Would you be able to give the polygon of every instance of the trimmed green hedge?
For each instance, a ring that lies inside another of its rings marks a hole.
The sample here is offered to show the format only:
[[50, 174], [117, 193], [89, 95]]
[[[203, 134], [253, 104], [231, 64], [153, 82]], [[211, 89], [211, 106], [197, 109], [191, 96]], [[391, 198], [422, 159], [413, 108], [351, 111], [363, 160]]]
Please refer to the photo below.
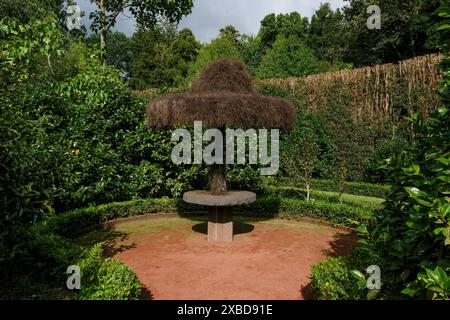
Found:
[[[69, 216], [62, 215], [48, 220], [52, 223], [43, 222], [32, 225], [25, 234], [27, 240], [18, 257], [18, 268], [25, 270], [33, 270], [34, 274], [26, 274], [22, 277], [33, 282], [51, 282], [55, 289], [61, 289], [57, 292], [64, 292], [67, 278], [66, 270], [69, 265], [79, 265], [81, 272], [81, 291], [66, 291], [68, 296], [78, 299], [124, 300], [139, 299], [141, 295], [141, 287], [140, 282], [133, 271], [120, 261], [103, 257], [100, 243], [91, 248], [83, 247], [67, 238], [64, 234], [51, 229], [53, 226], [73, 223], [77, 221], [69, 220]], [[39, 292], [31, 292], [26, 288], [18, 291], [18, 298]]]
[[[310, 190], [310, 200], [319, 200], [328, 202], [333, 203], [340, 203], [342, 199], [342, 203], [344, 204], [365, 208], [370, 210], [381, 209], [383, 208], [383, 203], [385, 200], [381, 198], [363, 196], [344, 193], [343, 192], [341, 200], [339, 193], [334, 192], [324, 191]], [[303, 189], [293, 187], [277, 186], [267, 186], [266, 188], [269, 193], [285, 197], [306, 199], [306, 191]]]
[[311, 286], [313, 298], [320, 300], [354, 300], [369, 299], [370, 295], [368, 290], [365, 285], [365, 280], [362, 281], [352, 274], [352, 270], [365, 270], [371, 265], [378, 264], [379, 259], [370, 252], [357, 249], [355, 249], [350, 256], [338, 257], [331, 257], [327, 260], [311, 266]]
[[103, 258], [102, 253], [101, 244], [97, 244], [85, 252], [83, 257], [78, 264], [81, 270], [82, 288], [76, 298], [82, 300], [136, 300], [140, 298], [141, 294], [141, 285], [135, 273], [127, 266], [120, 261], [109, 258]]
[[[184, 202], [180, 199], [174, 199], [163, 198], [159, 199], [143, 199], [131, 201], [106, 204], [95, 207], [91, 207], [79, 209], [56, 216], [44, 222], [47, 227], [54, 232], [60, 235], [69, 236], [88, 228], [92, 227], [111, 220], [128, 217], [158, 213], [179, 213], [193, 211], [207, 211], [206, 207], [191, 205]], [[284, 198], [274, 195], [265, 196], [259, 197], [256, 202], [250, 205], [236, 207], [235, 211], [251, 216], [256, 215], [287, 216], [308, 217], [328, 221], [337, 225], [354, 226], [356, 222], [366, 222], [371, 216], [371, 210], [344, 204], [332, 203], [321, 201], [313, 201], [307, 202], [304, 200], [289, 198]]]
[[[362, 182], [344, 182], [342, 189], [348, 194], [366, 196], [371, 197], [384, 198], [389, 190], [389, 186], [381, 184], [374, 184]], [[310, 179], [310, 189], [317, 190], [333, 192], [340, 192], [339, 187], [337, 182], [332, 180], [316, 179]], [[289, 186], [296, 186], [292, 180], [288, 178], [282, 178], [280, 181], [282, 185]]]
[[350, 206], [343, 204], [330, 203], [322, 201], [312, 201], [308, 202], [304, 200], [289, 198], [283, 198], [273, 195], [259, 198], [254, 204], [238, 207], [235, 211], [247, 211], [253, 214], [263, 214], [268, 213], [279, 216], [307, 217], [327, 221], [336, 225], [350, 226], [354, 226], [356, 222], [367, 222], [371, 217], [371, 211], [356, 207]]

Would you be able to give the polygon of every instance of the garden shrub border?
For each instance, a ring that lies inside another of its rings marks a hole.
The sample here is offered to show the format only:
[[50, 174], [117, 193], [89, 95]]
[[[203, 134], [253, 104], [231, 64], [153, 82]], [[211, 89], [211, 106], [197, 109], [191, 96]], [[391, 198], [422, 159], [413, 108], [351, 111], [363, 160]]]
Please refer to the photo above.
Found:
[[[342, 199], [340, 199], [340, 194], [337, 192], [328, 191], [310, 190], [310, 197], [311, 201], [319, 200], [320, 201], [325, 201], [331, 203], [341, 203], [346, 204], [352, 206], [359, 207], [371, 210], [382, 209], [383, 207], [383, 203], [385, 200], [381, 198], [356, 195], [345, 193], [342, 194]], [[278, 186], [267, 186], [266, 189], [272, 194], [278, 195], [282, 197], [292, 198], [296, 198], [301, 197], [302, 199], [306, 199], [306, 190], [299, 188], [294, 187]]]
[[[62, 236], [69, 237], [88, 229], [116, 219], [147, 215], [159, 213], [176, 214], [207, 211], [207, 207], [188, 204], [179, 199], [157, 198], [155, 199], [142, 199], [123, 202], [118, 202], [78, 209], [53, 217], [43, 222], [48, 229]], [[294, 217], [306, 217], [326, 221], [336, 226], [354, 227], [358, 223], [370, 221], [372, 211], [366, 208], [362, 208], [345, 204], [333, 203], [318, 200], [308, 202], [304, 200], [292, 198], [285, 198], [275, 195], [265, 195], [257, 198], [256, 202], [250, 205], [240, 206], [235, 208], [236, 213], [246, 216], [253, 216]]]
[[[375, 184], [363, 182], [343, 182], [342, 186], [339, 186], [339, 183], [333, 180], [319, 179], [312, 179], [308, 182], [310, 183], [310, 188], [314, 190], [328, 191], [331, 192], [341, 192], [341, 190], [348, 194], [380, 198], [384, 198], [389, 191], [390, 186], [382, 184]], [[280, 181], [281, 185], [289, 187], [293, 187], [293, 183], [292, 179], [288, 178], [281, 178]]]

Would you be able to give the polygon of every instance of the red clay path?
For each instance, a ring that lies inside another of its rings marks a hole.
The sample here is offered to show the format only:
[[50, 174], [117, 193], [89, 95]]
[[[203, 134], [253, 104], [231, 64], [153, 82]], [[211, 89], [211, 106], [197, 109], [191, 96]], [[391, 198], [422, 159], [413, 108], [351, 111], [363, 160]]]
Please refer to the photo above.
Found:
[[347, 232], [311, 222], [288, 220], [247, 221], [239, 220], [235, 223], [236, 233], [233, 243], [227, 244], [216, 244], [207, 242], [205, 222], [173, 217], [160, 217], [143, 219], [117, 224], [114, 228], [117, 235], [114, 240], [109, 242], [109, 251], [112, 256], [124, 262], [134, 270], [147, 292], [149, 297], [155, 299], [276, 299], [307, 299], [310, 270], [311, 265], [326, 259], [327, 255], [347, 255], [355, 243], [354, 237]]

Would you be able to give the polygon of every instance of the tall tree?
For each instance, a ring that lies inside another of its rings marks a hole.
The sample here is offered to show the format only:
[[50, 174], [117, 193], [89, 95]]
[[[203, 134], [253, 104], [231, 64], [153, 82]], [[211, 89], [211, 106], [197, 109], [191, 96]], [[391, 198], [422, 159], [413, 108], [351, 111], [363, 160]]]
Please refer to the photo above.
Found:
[[[105, 58], [107, 63], [125, 71], [129, 71], [130, 65], [131, 64], [132, 50], [131, 39], [127, 37], [124, 33], [119, 32], [115, 32], [109, 31], [107, 35], [109, 44], [107, 49]], [[92, 34], [85, 40], [90, 44], [99, 46], [98, 45], [100, 37], [98, 34]]]
[[282, 35], [288, 37], [291, 35], [295, 35], [302, 39], [307, 35], [309, 23], [307, 17], [303, 17], [297, 12], [293, 12], [288, 14], [277, 14], [279, 15], [271, 14], [265, 16], [261, 23], [260, 29], [258, 35], [261, 39], [262, 43], [266, 48], [270, 48], [276, 40], [278, 35]]
[[[346, 0], [348, 3], [344, 10], [347, 28], [345, 41], [348, 45], [345, 59], [354, 61], [358, 66], [392, 62], [401, 60], [435, 51], [436, 44], [433, 27], [438, 18], [438, 10], [444, 1], [434, 0], [405, 0], [401, 1], [383, 0]], [[378, 5], [381, 10], [381, 30], [370, 30], [366, 24], [370, 14], [366, 13], [369, 5]]]
[[265, 48], [264, 48], [260, 36], [243, 35], [242, 37], [241, 44], [242, 48], [241, 49], [241, 54], [249, 72], [253, 75], [255, 75], [257, 69], [260, 64], [265, 52]]
[[171, 47], [171, 53], [170, 57], [168, 61], [169, 69], [169, 73], [173, 82], [173, 85], [179, 85], [183, 83], [188, 76], [189, 66], [197, 57], [201, 46], [190, 29], [185, 28], [181, 30], [178, 34], [177, 38], [172, 42]]
[[89, 17], [94, 20], [91, 26], [92, 30], [100, 32], [102, 59], [105, 58], [107, 31], [115, 25], [118, 15], [128, 9], [133, 17], [135, 17], [138, 25], [144, 28], [154, 28], [162, 17], [166, 17], [171, 22], [179, 22], [183, 16], [189, 14], [193, 6], [193, 0], [89, 0], [97, 6], [97, 10], [93, 11]]
[[301, 41], [297, 35], [292, 35], [286, 38], [286, 37], [280, 34], [270, 50], [268, 50], [261, 63], [257, 71], [257, 77], [261, 79], [272, 78], [282, 78], [304, 76], [318, 71], [319, 67], [319, 61], [315, 56], [313, 50], [306, 46], [302, 40]]
[[192, 63], [189, 69], [189, 80], [191, 80], [197, 75], [211, 62], [218, 59], [228, 58], [237, 59], [243, 59], [239, 51], [233, 42], [226, 38], [217, 38], [210, 43], [203, 46], [200, 50], [197, 58], [194, 63]]
[[335, 12], [332, 10], [329, 3], [323, 3], [320, 7], [312, 16], [309, 30], [308, 41], [309, 46], [315, 51], [317, 57], [321, 60], [326, 60], [332, 64], [337, 60], [342, 60], [342, 57], [344, 49], [344, 44], [342, 40], [344, 31], [344, 17], [342, 13], [338, 8]]
[[190, 64], [195, 60], [201, 47], [190, 29], [184, 29], [178, 32], [174, 24], [166, 23], [165, 26], [161, 26], [154, 30], [140, 30], [133, 35], [131, 42], [131, 46], [133, 53], [131, 67], [131, 82], [134, 87], [141, 89], [152, 87], [169, 87], [178, 86], [184, 84], [188, 74]]
[[135, 33], [131, 39], [132, 56], [131, 71], [131, 83], [134, 88], [143, 89], [150, 87], [156, 87], [167, 86], [170, 82], [166, 70], [168, 61], [170, 54], [170, 46], [176, 35], [176, 30], [173, 30], [174, 27], [160, 25], [155, 29], [140, 29]]
[[241, 52], [243, 48], [244, 35], [241, 35], [239, 31], [232, 25], [228, 25], [225, 27], [220, 29], [219, 38], [222, 38], [227, 39], [232, 43], [234, 44], [237, 49]]

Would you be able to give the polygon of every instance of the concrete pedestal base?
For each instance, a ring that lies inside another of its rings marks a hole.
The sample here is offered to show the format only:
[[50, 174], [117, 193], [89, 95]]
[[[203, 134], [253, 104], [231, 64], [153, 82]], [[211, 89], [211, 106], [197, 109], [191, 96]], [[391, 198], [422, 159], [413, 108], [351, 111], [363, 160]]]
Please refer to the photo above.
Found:
[[208, 213], [208, 241], [233, 242], [233, 207], [210, 207]]
[[208, 241], [212, 241], [229, 242], [233, 241], [233, 206], [238, 205], [250, 204], [256, 200], [256, 194], [251, 192], [243, 191], [229, 191], [220, 195], [215, 195], [208, 191], [190, 191], [183, 194], [183, 200], [189, 203], [200, 205], [208, 206]]

